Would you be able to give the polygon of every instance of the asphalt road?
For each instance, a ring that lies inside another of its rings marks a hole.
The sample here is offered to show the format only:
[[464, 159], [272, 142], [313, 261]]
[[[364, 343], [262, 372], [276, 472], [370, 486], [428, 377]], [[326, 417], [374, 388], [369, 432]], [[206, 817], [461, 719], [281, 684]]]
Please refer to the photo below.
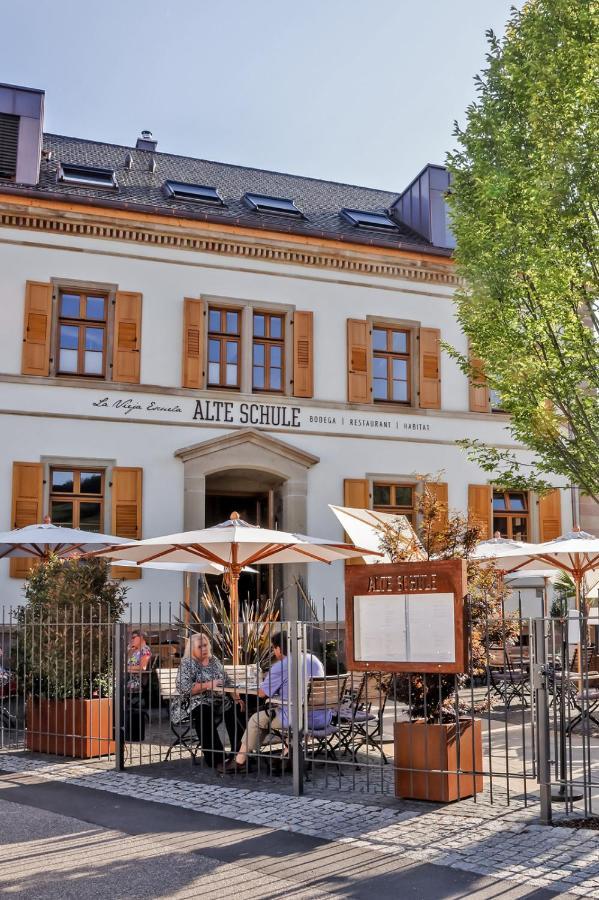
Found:
[[[0, 772], [0, 894], [30, 900], [70, 900], [176, 898], [218, 898], [222, 900], [263, 900], [323, 898], [345, 898], [387, 900], [412, 897], [421, 900], [544, 900], [568, 895], [518, 886], [450, 868], [416, 863], [347, 844], [333, 843], [292, 833], [248, 825], [220, 817], [148, 801], [141, 796], [126, 798], [101, 791]], [[274, 800], [265, 793], [265, 805]]]

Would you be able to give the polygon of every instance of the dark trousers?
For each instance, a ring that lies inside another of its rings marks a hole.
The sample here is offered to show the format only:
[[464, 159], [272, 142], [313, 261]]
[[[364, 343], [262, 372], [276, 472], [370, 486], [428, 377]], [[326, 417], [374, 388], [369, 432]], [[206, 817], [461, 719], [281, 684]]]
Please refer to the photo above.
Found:
[[220, 763], [224, 762], [224, 748], [218, 732], [219, 722], [224, 721], [233, 752], [238, 752], [243, 732], [243, 726], [237, 715], [237, 708], [236, 703], [224, 710], [217, 704], [201, 704], [193, 710], [192, 719], [207, 765], [214, 767]]

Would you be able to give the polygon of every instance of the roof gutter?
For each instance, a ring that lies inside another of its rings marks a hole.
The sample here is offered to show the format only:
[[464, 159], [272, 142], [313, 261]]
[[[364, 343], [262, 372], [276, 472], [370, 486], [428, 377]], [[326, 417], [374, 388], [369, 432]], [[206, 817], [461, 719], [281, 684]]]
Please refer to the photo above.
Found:
[[149, 204], [130, 203], [83, 197], [77, 195], [57, 194], [33, 188], [15, 187], [0, 182], [0, 193], [33, 199], [72, 203], [109, 210], [116, 209], [173, 218], [210, 223], [223, 227], [232, 226], [255, 229], [274, 234], [290, 234], [305, 238], [312, 238], [373, 247], [389, 250], [404, 250], [427, 255], [451, 258], [453, 254], [452, 250], [438, 247], [401, 241], [394, 244], [377, 241], [362, 234], [354, 236], [340, 234], [316, 229], [312, 234], [295, 227], [292, 223], [285, 223], [286, 227], [275, 230], [271, 224], [258, 221], [250, 223], [239, 217], [228, 219], [212, 214], [208, 211], [199, 211], [193, 216], [187, 210], [183, 211], [153, 206]]

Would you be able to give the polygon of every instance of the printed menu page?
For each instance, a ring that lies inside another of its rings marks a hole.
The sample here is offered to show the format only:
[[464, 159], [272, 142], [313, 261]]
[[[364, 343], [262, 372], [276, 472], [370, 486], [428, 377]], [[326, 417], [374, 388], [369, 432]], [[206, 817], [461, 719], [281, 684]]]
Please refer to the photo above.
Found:
[[417, 662], [453, 663], [456, 657], [455, 640], [454, 597], [452, 593], [410, 595], [400, 594], [362, 595], [354, 596], [354, 654], [356, 660], [367, 662]]

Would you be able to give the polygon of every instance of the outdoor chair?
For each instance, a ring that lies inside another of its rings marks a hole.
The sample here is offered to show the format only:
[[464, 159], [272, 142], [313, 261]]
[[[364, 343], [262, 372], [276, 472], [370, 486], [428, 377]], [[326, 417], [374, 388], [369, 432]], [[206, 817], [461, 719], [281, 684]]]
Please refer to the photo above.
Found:
[[519, 699], [524, 707], [528, 706], [527, 696], [530, 696], [530, 679], [529, 672], [522, 668], [514, 666], [512, 655], [503, 647], [490, 647], [488, 651], [488, 661], [487, 666], [489, 675], [490, 689], [502, 699], [507, 711], [514, 700]]
[[570, 655], [568, 672], [564, 673], [559, 662], [554, 666], [550, 665], [545, 668], [548, 689], [556, 704], [561, 701], [562, 691], [568, 717], [572, 709], [576, 711], [567, 723], [566, 734], [570, 734], [579, 723], [586, 721], [592, 722], [599, 728], [599, 719], [594, 714], [599, 706], [599, 676], [591, 667], [596, 657], [596, 651], [594, 645], [582, 647], [580, 673], [579, 668], [578, 645]]
[[317, 712], [324, 712], [326, 719], [331, 712], [330, 722], [322, 727], [306, 724], [305, 736], [311, 741], [311, 757], [322, 755], [327, 759], [333, 760], [338, 766], [336, 750], [339, 745], [340, 726], [339, 725], [341, 705], [344, 699], [346, 690], [347, 676], [343, 675], [311, 679], [308, 686], [307, 709], [307, 720]]
[[381, 754], [384, 765], [389, 761], [383, 749], [383, 716], [392, 680], [392, 675], [379, 676], [373, 673], [351, 673], [348, 679], [348, 689], [340, 709], [339, 724], [340, 728], [339, 745], [356, 760], [358, 751], [364, 747], [371, 748]]
[[[194, 760], [196, 756], [199, 744], [193, 736], [191, 719], [190, 715], [175, 724], [169, 717], [170, 727], [173, 736], [164, 760], [168, 761], [174, 748], [180, 746], [189, 752]], [[169, 706], [173, 699], [179, 696], [176, 683], [178, 668], [156, 668], [156, 673], [158, 680], [161, 701], [166, 702]]]

